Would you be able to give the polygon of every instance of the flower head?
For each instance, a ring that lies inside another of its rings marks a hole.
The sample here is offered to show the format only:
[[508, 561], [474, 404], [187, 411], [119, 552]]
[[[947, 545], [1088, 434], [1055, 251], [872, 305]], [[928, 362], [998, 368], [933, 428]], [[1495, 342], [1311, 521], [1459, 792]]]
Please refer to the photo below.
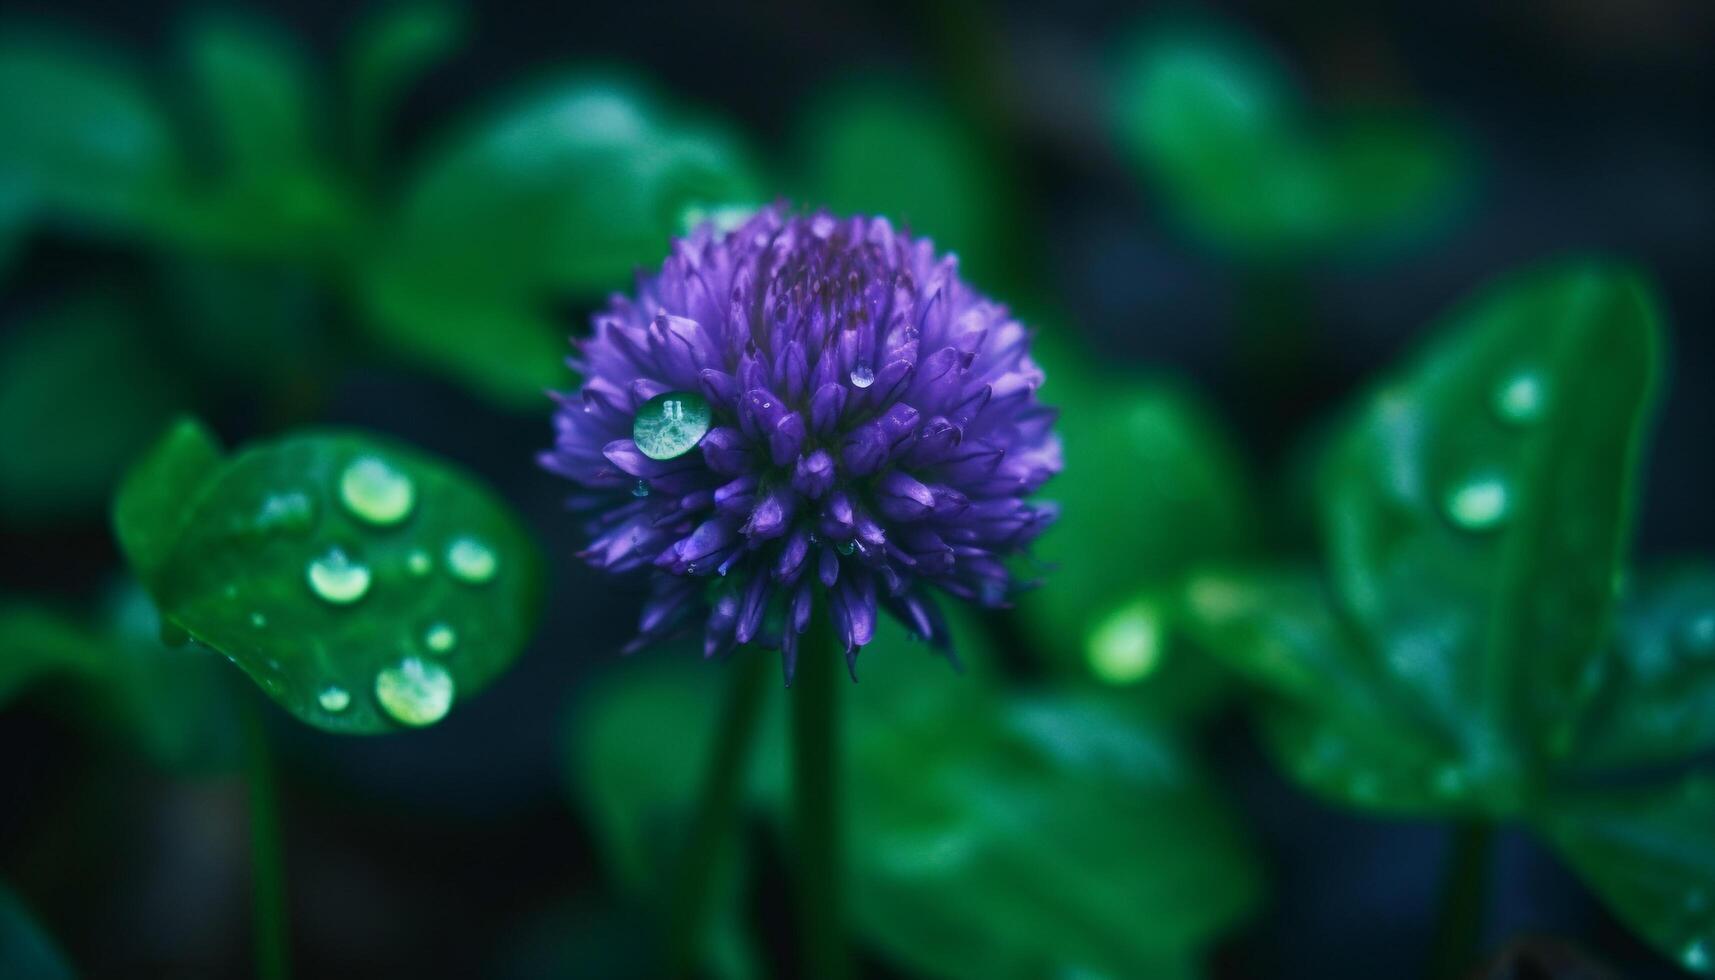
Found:
[[586, 561], [611, 571], [654, 570], [636, 646], [704, 617], [709, 656], [750, 641], [783, 648], [788, 681], [819, 590], [849, 663], [872, 637], [879, 604], [942, 650], [949, 646], [930, 588], [987, 606], [1003, 606], [1016, 586], [1008, 565], [1052, 520], [1053, 507], [1025, 500], [1062, 466], [1051, 410], [1036, 399], [1043, 374], [1030, 359], [1025, 327], [958, 278], [956, 260], [896, 230], [884, 219], [793, 213], [771, 206], [728, 233], [706, 225], [677, 242], [658, 274], [640, 276], [635, 297], [615, 296], [570, 363], [585, 379], [579, 392], [559, 397], [556, 446], [542, 455], [543, 466], [587, 488], [573, 502], [592, 513]]

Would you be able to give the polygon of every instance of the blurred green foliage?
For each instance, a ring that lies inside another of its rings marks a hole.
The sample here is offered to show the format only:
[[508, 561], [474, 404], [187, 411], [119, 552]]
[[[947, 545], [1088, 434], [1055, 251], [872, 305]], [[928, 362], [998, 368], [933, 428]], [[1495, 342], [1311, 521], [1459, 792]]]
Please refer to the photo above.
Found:
[[1119, 145], [1157, 193], [1157, 200], [1202, 241], [1248, 261], [1296, 260], [1416, 237], [1445, 220], [1469, 183], [1469, 166], [1463, 146], [1442, 126], [1370, 106], [1337, 113], [1312, 112], [1294, 79], [1261, 46], [1227, 27], [1211, 22], [1155, 22], [1146, 26], [1125, 48], [1117, 66], [1111, 110]]
[[[864, 940], [903, 965], [933, 976], [1196, 975], [1200, 951], [1251, 909], [1259, 894], [1258, 874], [1247, 844], [1179, 738], [1139, 719], [1113, 694], [1011, 691], [989, 669], [994, 657], [965, 618], [954, 620], [961, 657], [972, 666], [962, 676], [889, 621], [862, 655], [862, 682], [842, 690], [846, 786], [843, 792], [854, 921]], [[584, 806], [623, 879], [662, 882], [695, 803], [701, 751], [686, 753], [684, 744], [710, 745], [715, 713], [707, 667], [659, 664], [618, 673], [569, 713], [567, 760], [573, 796]], [[787, 799], [784, 718], [776, 716], [745, 782], [750, 803], [784, 830]], [[743, 909], [720, 902], [724, 933]]]
[[46, 934], [11, 888], [0, 882], [0, 975], [25, 980], [70, 980], [77, 975], [56, 943]]
[[534, 544], [506, 506], [464, 473], [389, 440], [350, 432], [307, 433], [252, 447], [226, 460], [198, 422], [177, 423], [128, 475], [115, 501], [115, 529], [127, 557], [172, 626], [231, 659], [281, 705], [307, 723], [335, 732], [363, 735], [438, 722], [458, 696], [474, 694], [512, 663], [530, 634], [539, 606], [541, 560]]
[[[1679, 771], [1707, 747], [1708, 726], [1690, 720], [1707, 699], [1701, 683], [1660, 684], [1659, 677], [1700, 677], [1715, 645], [1715, 612], [1707, 573], [1646, 579], [1623, 589], [1642, 449], [1658, 394], [1661, 326], [1651, 291], [1633, 271], [1602, 262], [1547, 265], [1490, 288], [1458, 310], [1406, 372], [1381, 384], [1333, 439], [1323, 473], [1321, 515], [1328, 561], [1326, 578], [1292, 570], [1200, 574], [1186, 589], [1186, 604], [1208, 646], [1272, 696], [1261, 705], [1263, 732], [1286, 769], [1321, 795], [1385, 811], [1525, 819], [1543, 825], [1568, 857], [1640, 932], [1690, 968], [1705, 970], [1715, 919], [1706, 906], [1713, 879], [1706, 837], [1684, 833], [1709, 807], [1697, 779], [1666, 789], [1611, 782], [1616, 766], [1655, 763], [1653, 779], [1679, 783]], [[1624, 590], [1630, 609], [1615, 620], [1615, 598]], [[1680, 914], [1662, 917], [1664, 901]]]

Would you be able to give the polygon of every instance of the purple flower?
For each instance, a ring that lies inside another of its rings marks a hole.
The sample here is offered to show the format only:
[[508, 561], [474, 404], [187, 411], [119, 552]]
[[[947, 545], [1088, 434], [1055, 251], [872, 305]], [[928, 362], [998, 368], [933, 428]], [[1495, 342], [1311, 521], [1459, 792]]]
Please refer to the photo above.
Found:
[[658, 275], [640, 276], [635, 298], [616, 295], [570, 363], [585, 379], [578, 393], [558, 396], [555, 448], [541, 455], [542, 465], [586, 488], [573, 502], [591, 513], [586, 561], [614, 572], [649, 569], [655, 578], [634, 648], [704, 618], [706, 655], [752, 641], [783, 649], [788, 682], [819, 591], [852, 667], [858, 650], [872, 639], [879, 603], [940, 649], [950, 648], [930, 587], [985, 606], [1003, 606], [1016, 586], [1008, 564], [1052, 521], [1053, 507], [1025, 500], [1062, 467], [1053, 410], [1037, 402], [1042, 373], [1029, 357], [1026, 328], [958, 278], [956, 258], [936, 255], [930, 242], [898, 233], [885, 219], [796, 214], [771, 206], [727, 234], [706, 225], [676, 243]]

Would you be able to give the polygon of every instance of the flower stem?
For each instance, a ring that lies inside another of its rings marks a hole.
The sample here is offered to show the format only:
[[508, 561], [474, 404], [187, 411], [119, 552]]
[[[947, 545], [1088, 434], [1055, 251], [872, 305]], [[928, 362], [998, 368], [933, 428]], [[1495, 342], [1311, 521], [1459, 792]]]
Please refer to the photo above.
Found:
[[692, 976], [705, 927], [712, 884], [720, 856], [728, 843], [761, 710], [770, 658], [753, 649], [741, 654], [730, 679], [723, 713], [712, 754], [704, 773], [697, 813], [688, 833], [668, 902], [667, 975]]
[[1457, 824], [1453, 831], [1452, 851], [1443, 882], [1429, 977], [1436, 980], [1464, 975], [1472, 969], [1479, 953], [1486, 914], [1493, 827], [1487, 821], [1475, 820]]
[[244, 734], [252, 851], [253, 923], [257, 976], [263, 980], [286, 980], [290, 975], [285, 872], [276, 786], [272, 759], [258, 698], [249, 695], [244, 700]]
[[804, 635], [790, 698], [793, 752], [794, 830], [798, 879], [797, 907], [805, 975], [823, 980], [840, 980], [848, 974], [843, 932], [841, 845], [838, 798], [840, 750], [837, 688], [841, 681], [834, 633], [824, 614], [819, 614]]

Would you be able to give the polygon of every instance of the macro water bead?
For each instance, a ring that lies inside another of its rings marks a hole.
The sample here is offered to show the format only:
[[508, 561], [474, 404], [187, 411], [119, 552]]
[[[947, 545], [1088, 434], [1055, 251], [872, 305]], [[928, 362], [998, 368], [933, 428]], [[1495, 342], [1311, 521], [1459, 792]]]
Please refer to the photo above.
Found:
[[850, 662], [873, 635], [878, 608], [892, 611], [916, 634], [947, 649], [934, 591], [987, 606], [1003, 606], [1017, 587], [1011, 564], [1052, 520], [1053, 507], [1026, 499], [1062, 467], [1052, 410], [1037, 400], [1043, 374], [1030, 358], [1028, 332], [1008, 311], [959, 279], [956, 261], [880, 219], [794, 213], [774, 206], [726, 233], [706, 225], [677, 242], [658, 273], [640, 276], [635, 296], [615, 296], [570, 362], [584, 380], [580, 391], [559, 397], [555, 447], [542, 455], [542, 465], [584, 487], [573, 503], [589, 515], [587, 561], [612, 572], [651, 572], [654, 578], [634, 648], [700, 621], [708, 656], [750, 642], [783, 648], [790, 680], [800, 639], [821, 601]]

